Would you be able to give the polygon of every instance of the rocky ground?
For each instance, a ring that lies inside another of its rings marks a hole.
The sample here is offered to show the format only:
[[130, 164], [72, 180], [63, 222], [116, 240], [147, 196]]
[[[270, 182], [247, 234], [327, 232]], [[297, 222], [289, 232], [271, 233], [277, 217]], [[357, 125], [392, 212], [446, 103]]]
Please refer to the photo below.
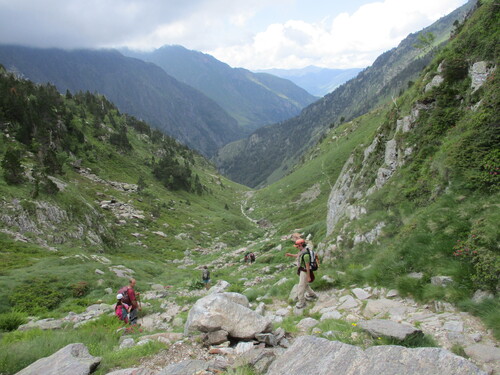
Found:
[[[297, 310], [284, 301], [276, 301], [267, 305], [262, 302], [250, 305], [244, 296], [233, 293], [223, 293], [230, 284], [220, 281], [211, 291], [184, 291], [185, 294], [197, 294], [200, 298], [194, 306], [179, 306], [169, 299], [168, 294], [158, 286], [143, 295], [147, 307], [148, 300], [160, 300], [164, 312], [149, 314], [141, 319], [144, 334], [139, 340], [123, 335], [119, 349], [158, 340], [167, 344], [167, 348], [151, 358], [144, 359], [138, 368], [111, 373], [115, 375], [136, 374], [215, 374], [242, 364], [249, 363], [262, 373], [266, 373], [274, 361], [280, 358], [302, 337], [311, 337], [311, 345], [316, 345], [321, 336], [335, 342], [335, 332], [324, 332], [316, 327], [322, 320], [337, 319], [348, 322], [375, 336], [403, 339], [410, 335], [423, 333], [433, 338], [444, 351], [440, 349], [439, 356], [447, 355], [455, 361], [458, 357], [448, 352], [460, 349], [470, 361], [463, 362], [468, 366], [472, 363], [488, 374], [500, 374], [500, 351], [498, 343], [478, 318], [458, 310], [450, 304], [438, 302], [422, 305], [409, 298], [401, 298], [396, 291], [369, 287], [346, 289], [335, 289], [319, 292], [317, 300], [310, 302], [306, 309]], [[80, 325], [105, 313], [112, 313], [112, 306], [103, 304], [91, 305], [83, 314], [70, 313], [63, 319], [33, 320], [18, 329], [24, 330], [36, 327], [44, 329], [57, 329], [66, 324]], [[287, 316], [297, 316], [297, 330], [293, 335], [281, 329], [271, 330], [271, 324], [279, 325]], [[375, 349], [362, 350], [342, 343], [353, 358], [370, 357]], [[212, 332], [208, 334], [198, 333], [186, 337], [179, 333], [172, 333], [173, 328], [185, 326], [185, 331]], [[224, 322], [215, 327], [212, 323], [226, 320], [236, 319], [234, 326]], [[191, 309], [186, 323], [177, 315]], [[420, 358], [432, 358], [434, 352], [425, 352]], [[164, 333], [151, 334], [147, 332], [159, 330]], [[440, 369], [441, 375], [447, 374], [446, 369]], [[293, 290], [289, 298], [295, 298]], [[478, 294], [477, 298], [489, 298]]]

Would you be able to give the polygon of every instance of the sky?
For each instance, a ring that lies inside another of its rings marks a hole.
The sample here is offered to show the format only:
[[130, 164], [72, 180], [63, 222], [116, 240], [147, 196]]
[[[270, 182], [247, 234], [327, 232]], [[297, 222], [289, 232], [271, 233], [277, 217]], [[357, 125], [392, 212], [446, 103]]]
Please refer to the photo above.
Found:
[[363, 68], [370, 65], [380, 54], [396, 46], [409, 34], [420, 30], [464, 4], [465, 0], [206, 0], [0, 0], [0, 44], [17, 44], [36, 47], [79, 48], [116, 48], [127, 47], [131, 49], [150, 50], [166, 45], [179, 45], [209, 54], [233, 67], [242, 67], [253, 70], [274, 68], [289, 69], [301, 68], [311, 65], [329, 68]]

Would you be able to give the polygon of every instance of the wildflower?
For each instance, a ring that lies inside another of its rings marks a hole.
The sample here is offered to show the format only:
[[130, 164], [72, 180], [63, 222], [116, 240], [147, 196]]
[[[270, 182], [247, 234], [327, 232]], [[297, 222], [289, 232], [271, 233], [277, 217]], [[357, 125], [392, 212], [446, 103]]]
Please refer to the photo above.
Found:
[[356, 323], [352, 323], [352, 326], [356, 327], [358, 325]]

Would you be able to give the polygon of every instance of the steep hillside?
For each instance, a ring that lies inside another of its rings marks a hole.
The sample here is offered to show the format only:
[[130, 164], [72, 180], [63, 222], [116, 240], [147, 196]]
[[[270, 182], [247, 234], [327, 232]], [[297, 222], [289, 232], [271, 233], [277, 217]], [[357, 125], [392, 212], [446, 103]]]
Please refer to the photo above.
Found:
[[233, 117], [238, 120], [239, 125], [244, 128], [247, 134], [262, 126], [288, 119], [295, 116], [306, 106], [318, 99], [301, 88], [286, 80], [264, 74], [253, 73], [245, 69], [233, 68], [209, 55], [200, 52], [188, 50], [180, 46], [165, 46], [152, 52], [142, 53], [124, 50], [125, 54], [155, 63], [176, 79], [197, 89], [215, 101]]
[[358, 68], [346, 69], [334, 69], [322, 68], [314, 66], [309, 66], [302, 69], [277, 69], [263, 70], [258, 72], [268, 73], [283, 78], [287, 79], [306, 90], [310, 93], [319, 97], [321, 97], [333, 91], [338, 87], [356, 76], [362, 69]]
[[[62, 294], [50, 303], [50, 310], [57, 308], [70, 296], [70, 285], [82, 281], [95, 293], [100, 293], [95, 268], [131, 267], [138, 276], [175, 277], [176, 269], [170, 271], [165, 263], [183, 257], [186, 249], [235, 245], [248, 236], [253, 237], [260, 229], [242, 215], [239, 203], [246, 189], [218, 176], [213, 166], [199, 154], [133, 117], [120, 114], [115, 106], [102, 96], [83, 93], [60, 95], [54, 86], [39, 86], [6, 73], [3, 67], [0, 73], [0, 126], [2, 133], [0, 140], [1, 169], [0, 180], [1, 201], [0, 234], [2, 261], [0, 272], [0, 295], [3, 301], [0, 312], [5, 312], [23, 303], [10, 295], [11, 291], [35, 280], [44, 284], [52, 278], [55, 287], [64, 289]], [[113, 288], [118, 281], [113, 272], [105, 272]], [[47, 306], [30, 306], [36, 310], [47, 311]], [[101, 265], [100, 256], [106, 257], [109, 262]]]
[[[435, 43], [440, 43], [447, 39], [455, 21], [460, 21], [472, 7], [475, 1], [470, 2], [418, 33], [409, 35], [399, 46], [383, 54], [368, 68], [330, 94], [304, 109], [300, 115], [290, 120], [260, 129], [255, 132], [246, 139], [237, 141], [237, 145], [229, 145], [221, 149], [216, 156], [215, 161], [221, 172], [235, 181], [254, 187], [262, 186], [275, 181], [287, 174], [303, 153], [318, 141], [326, 129], [336, 126], [343, 121], [359, 116], [399, 95], [418, 75], [431, 59], [436, 50], [423, 50], [413, 47], [418, 41], [418, 35], [432, 32], [435, 36]], [[238, 153], [233, 152], [238, 149]]]
[[[252, 217], [267, 218], [281, 233], [288, 228], [297, 228], [312, 234], [323, 262], [323, 272], [332, 276], [339, 287], [347, 287], [351, 284], [384, 286], [398, 290], [399, 295], [434, 304], [436, 311], [443, 300], [481, 317], [500, 339], [500, 305], [497, 294], [500, 286], [500, 270], [499, 191], [500, 183], [499, 80], [497, 72], [500, 54], [497, 41], [500, 35], [499, 9], [496, 3], [484, 1], [469, 20], [459, 28], [447, 47], [440, 51], [411, 88], [394, 102], [327, 132], [320, 142], [305, 155], [302, 165], [287, 177], [257, 192], [247, 203], [253, 210]], [[271, 203], [279, 197], [288, 197], [278, 205]]]
[[238, 129], [237, 122], [212, 100], [193, 88], [174, 79], [157, 66], [135, 59], [123, 56], [119, 52], [111, 50], [77, 50], [69, 51], [54, 49], [39, 49], [11, 46], [0, 46], [0, 62], [9, 70], [38, 83], [53, 83], [61, 93], [83, 91], [96, 92], [102, 94], [115, 103], [120, 110], [143, 119], [152, 125], [205, 155], [211, 156], [220, 147], [229, 142], [241, 137], [243, 133]]

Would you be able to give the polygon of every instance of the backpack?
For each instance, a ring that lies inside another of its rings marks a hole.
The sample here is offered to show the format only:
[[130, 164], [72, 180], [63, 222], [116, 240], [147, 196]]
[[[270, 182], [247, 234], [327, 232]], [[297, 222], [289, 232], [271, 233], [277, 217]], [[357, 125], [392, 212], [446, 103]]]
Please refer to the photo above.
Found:
[[122, 294], [122, 302], [129, 305], [131, 304], [131, 302], [130, 298], [128, 294], [129, 287], [128, 285], [119, 289], [118, 292], [120, 294]]
[[309, 260], [310, 270], [313, 271], [319, 270], [318, 269], [318, 260], [317, 256], [313, 250], [307, 247], [306, 246], [306, 250], [307, 250], [302, 256], [301, 264], [303, 261], [303, 257], [307, 252], [310, 256], [310, 262]]

